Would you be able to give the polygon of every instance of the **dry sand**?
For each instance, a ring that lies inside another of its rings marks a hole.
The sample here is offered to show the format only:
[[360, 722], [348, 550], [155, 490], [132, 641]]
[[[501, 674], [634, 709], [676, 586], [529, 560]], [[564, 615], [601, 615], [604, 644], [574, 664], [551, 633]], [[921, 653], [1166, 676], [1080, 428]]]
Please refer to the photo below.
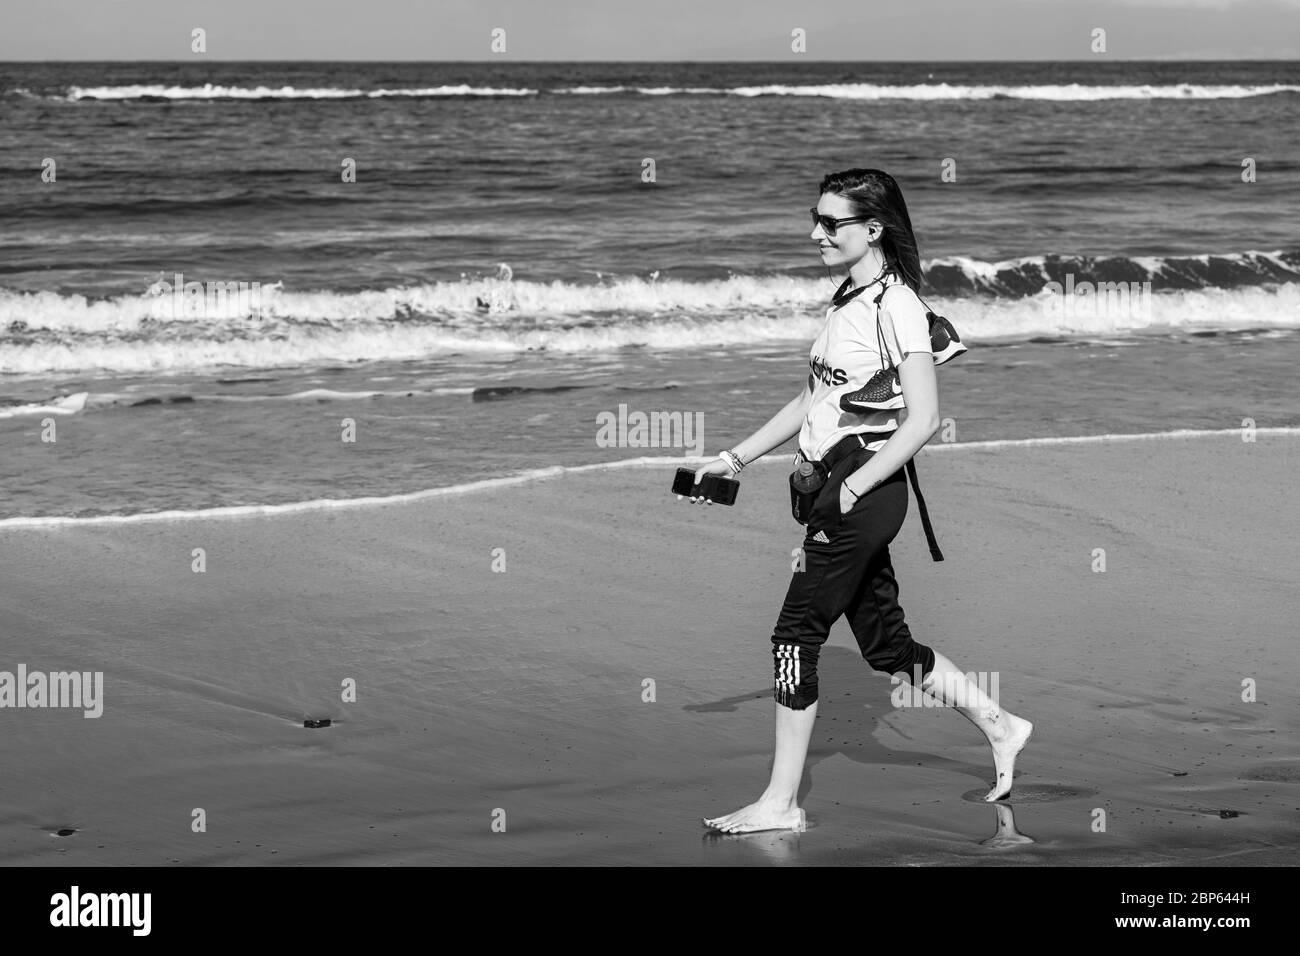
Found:
[[[1294, 474], [1299, 438], [1209, 437], [1090, 444], [924, 450], [917, 463], [946, 562], [931, 563], [914, 505], [891, 549], [911, 630], [967, 670], [998, 671], [1002, 705], [1035, 721], [1036, 733], [1018, 762], [1013, 825], [1035, 843], [991, 848], [999, 811], [970, 799], [992, 784], [991, 758], [976, 729], [951, 710], [891, 707], [889, 678], [866, 667], [841, 621], [821, 659], [823, 701], [800, 797], [811, 824], [807, 833], [709, 837], [698, 820], [750, 803], [764, 786], [772, 752], [771, 634], [802, 532], [788, 515], [785, 454], [747, 469], [736, 508], [690, 506], [666, 493], [674, 467], [612, 469], [411, 503], [310, 514], [0, 531], [0, 669], [104, 671], [104, 716], [91, 720], [72, 710], [1, 709], [0, 860], [9, 864], [825, 864], [1293, 864], [1300, 861], [1300, 759], [1295, 598], [1300, 545]], [[192, 549], [206, 549], [207, 572], [191, 571]], [[1257, 702], [1242, 702], [1242, 680], [1257, 681]], [[332, 717], [331, 728], [304, 729], [304, 717]], [[344, 680], [356, 680], [356, 703], [341, 702]], [[1105, 548], [1106, 572], [1092, 570], [1094, 548]], [[206, 812], [206, 833], [192, 831], [194, 809]], [[492, 572], [495, 548], [504, 549], [505, 573]], [[655, 680], [655, 702], [642, 701], [644, 679]]]

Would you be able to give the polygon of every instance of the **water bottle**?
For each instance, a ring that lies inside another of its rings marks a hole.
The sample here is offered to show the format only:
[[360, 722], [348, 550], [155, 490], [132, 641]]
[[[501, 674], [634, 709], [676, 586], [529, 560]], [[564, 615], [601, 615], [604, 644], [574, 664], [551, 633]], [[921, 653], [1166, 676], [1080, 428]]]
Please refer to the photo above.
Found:
[[799, 466], [793, 479], [793, 483], [796, 489], [801, 492], [818, 490], [821, 486], [822, 482], [814, 465], [808, 461], [803, 461]]
[[826, 476], [814, 463], [804, 459], [790, 476], [792, 511], [794, 519], [801, 524], [806, 525], [820, 490], [826, 482]]

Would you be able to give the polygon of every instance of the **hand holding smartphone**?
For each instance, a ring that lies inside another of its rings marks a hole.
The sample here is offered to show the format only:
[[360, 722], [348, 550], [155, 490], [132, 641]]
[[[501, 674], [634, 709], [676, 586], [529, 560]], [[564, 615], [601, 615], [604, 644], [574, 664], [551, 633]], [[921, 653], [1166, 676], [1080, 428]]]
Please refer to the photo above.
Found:
[[695, 484], [695, 470], [678, 468], [672, 487], [672, 493], [680, 496], [696, 498], [702, 497], [710, 502], [729, 506], [734, 504], [740, 483], [734, 479], [716, 475], [705, 475], [699, 484]]

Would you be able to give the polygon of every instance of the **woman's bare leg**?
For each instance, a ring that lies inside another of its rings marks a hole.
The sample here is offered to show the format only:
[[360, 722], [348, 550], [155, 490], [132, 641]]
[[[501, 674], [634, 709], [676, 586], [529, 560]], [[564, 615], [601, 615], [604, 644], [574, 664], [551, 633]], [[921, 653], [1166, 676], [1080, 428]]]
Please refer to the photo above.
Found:
[[[797, 790], [801, 781], [817, 709], [816, 701], [806, 709], [797, 711], [776, 703], [776, 732], [774, 761], [769, 785], [755, 802], [731, 814], [703, 820], [707, 825], [726, 832], [736, 833], [778, 829], [802, 830], [806, 826], [804, 812], [797, 806]], [[935, 651], [935, 666], [922, 682], [921, 689], [960, 712], [983, 732], [993, 751], [997, 781], [984, 799], [989, 802], [1005, 798], [1011, 790], [1015, 759], [1030, 737], [1034, 724], [1001, 708], [945, 656]]]
[[945, 704], [954, 707], [982, 731], [993, 749], [996, 782], [984, 799], [989, 802], [1005, 798], [1011, 792], [1015, 758], [1030, 737], [1033, 727], [1031, 722], [1007, 712], [991, 699], [946, 657], [936, 651], [934, 669], [922, 680], [921, 688]]
[[806, 825], [804, 813], [797, 805], [797, 792], [802, 776], [807, 752], [817, 710], [817, 702], [802, 710], [794, 710], [781, 704], [776, 704], [775, 755], [769, 784], [756, 802], [725, 816], [704, 820], [705, 824], [725, 832], [738, 833], [777, 829], [804, 830]]

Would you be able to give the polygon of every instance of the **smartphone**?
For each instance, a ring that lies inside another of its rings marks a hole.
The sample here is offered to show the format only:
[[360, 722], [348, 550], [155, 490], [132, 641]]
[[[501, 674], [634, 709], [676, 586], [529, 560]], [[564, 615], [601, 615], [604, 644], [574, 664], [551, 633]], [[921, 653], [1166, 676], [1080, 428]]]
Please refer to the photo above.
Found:
[[706, 475], [697, 487], [694, 482], [695, 470], [678, 468], [672, 486], [672, 493], [688, 497], [704, 497], [716, 504], [734, 505], [739, 487], [739, 482], [733, 479], [715, 475]]

